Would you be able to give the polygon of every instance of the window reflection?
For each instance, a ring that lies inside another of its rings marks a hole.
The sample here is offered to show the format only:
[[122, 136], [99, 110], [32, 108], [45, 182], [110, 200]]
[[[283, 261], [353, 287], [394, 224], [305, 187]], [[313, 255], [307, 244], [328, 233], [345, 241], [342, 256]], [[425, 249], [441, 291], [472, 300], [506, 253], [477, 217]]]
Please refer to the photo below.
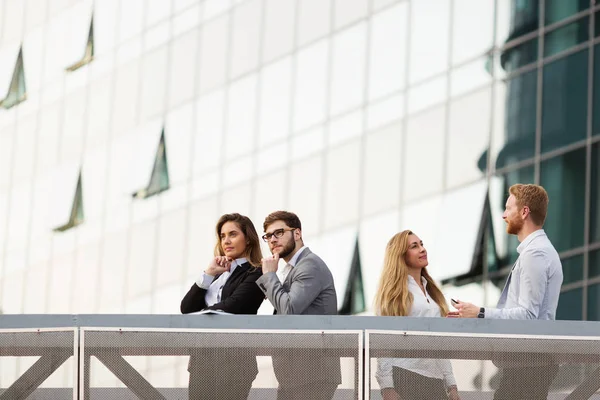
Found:
[[294, 127], [296, 131], [303, 129], [323, 120], [325, 112], [326, 92], [326, 88], [328, 84], [327, 63], [329, 45], [328, 41], [322, 41], [300, 51], [297, 56], [295, 84], [295, 98]]
[[371, 31], [369, 64], [369, 99], [372, 100], [404, 88], [405, 84], [406, 54], [406, 45], [408, 9], [408, 2], [402, 2], [373, 16], [371, 24]]
[[[447, 186], [451, 187], [480, 178], [486, 169], [485, 162], [488, 160], [481, 160], [488, 147], [489, 139], [491, 108], [491, 88], [488, 87], [470, 95], [451, 101], [450, 108], [448, 143], [446, 176]], [[477, 110], [476, 114], [472, 110]], [[469, 146], [464, 145], [469, 142]]]
[[454, 0], [453, 7], [452, 60], [453, 64], [457, 64], [482, 54], [489, 50], [492, 46], [493, 35], [494, 1], [468, 0]]
[[264, 14], [265, 14], [263, 62], [267, 62], [279, 56], [287, 53], [292, 49], [294, 37], [296, 4], [296, 0], [266, 0]]
[[400, 194], [401, 162], [401, 149], [402, 127], [401, 123], [395, 123], [377, 132], [369, 134], [366, 139], [366, 144], [364, 168], [363, 200], [363, 214], [370, 214], [392, 208], [398, 207]]
[[333, 40], [333, 58], [331, 92], [331, 103], [330, 114], [335, 115], [359, 105], [362, 102], [364, 89], [364, 72], [366, 52], [366, 23], [361, 23], [353, 27], [336, 35]]
[[416, 2], [411, 3], [410, 66], [410, 82], [415, 83], [444, 70], [447, 67], [449, 46], [448, 39], [448, 35], [450, 15], [450, 3], [446, 0], [421, 0]]
[[548, 151], [584, 139], [586, 135], [587, 101], [588, 83], [588, 51], [584, 50], [544, 66], [543, 88], [542, 137], [541, 147], [543, 152]]
[[[600, 79], [593, 79], [593, 96], [592, 135], [600, 135]], [[600, 76], [600, 45], [596, 45], [594, 48], [594, 70], [593, 72], [595, 77]], [[598, 22], [600, 25], [600, 20]]]
[[504, 145], [498, 154], [496, 161], [496, 170], [516, 162], [533, 157], [535, 149], [536, 116], [537, 100], [537, 70], [509, 79], [506, 84], [505, 113], [505, 132]]
[[563, 285], [566, 284], [581, 281], [583, 278], [583, 255], [577, 255], [566, 259], [562, 259], [561, 261], [563, 273]]
[[583, 245], [585, 196], [585, 177], [586, 149], [582, 148], [553, 158], [541, 163], [541, 184], [546, 190], [550, 199], [545, 227], [545, 231], [555, 247], [559, 252]]
[[235, 8], [233, 13], [232, 44], [230, 66], [230, 75], [232, 78], [237, 77], [244, 73], [256, 68], [259, 58], [259, 43], [262, 20], [262, 1], [254, 0], [250, 0]]
[[358, 217], [360, 170], [360, 163], [356, 162], [348, 163], [349, 160], [359, 160], [361, 156], [360, 140], [356, 140], [330, 151], [327, 157], [327, 175], [325, 183], [326, 196], [325, 209], [325, 223], [326, 227], [332, 227], [353, 221]]
[[[591, 278], [598, 276], [600, 276], [600, 250], [596, 250], [589, 253], [589, 260], [588, 277]], [[597, 308], [599, 308], [598, 312], [600, 312], [600, 307]]]
[[299, 0], [297, 5], [298, 11], [298, 45], [300, 46], [317, 39], [329, 32], [330, 28], [332, 1], [314, 0]]
[[[229, 40], [229, 15], [225, 15], [208, 23], [203, 26], [200, 47], [200, 65], [199, 71], [200, 77], [198, 80], [200, 93], [205, 93], [209, 90], [219, 86], [225, 81], [227, 69], [226, 64]], [[213, 1], [210, 3], [217, 3], [217, 1]]]
[[587, 308], [587, 320], [592, 321], [600, 321], [600, 284], [596, 284], [588, 287], [588, 291]]
[[561, 20], [586, 9], [589, 8], [590, 2], [589, 0], [571, 0], [567, 1], [559, 0], [545, 0], [545, 19], [545, 24], [548, 25]]
[[444, 163], [444, 154], [445, 142], [444, 137], [445, 105], [417, 115], [410, 118], [407, 125], [406, 140], [406, 148], [402, 151], [406, 158], [405, 165], [410, 169], [404, 175], [403, 197], [405, 201], [415, 200], [428, 194], [432, 194], [441, 191], [443, 183]]
[[558, 53], [585, 41], [588, 40], [589, 34], [588, 22], [590, 18], [586, 17], [575, 22], [559, 28], [547, 34], [544, 43], [544, 55], [547, 57]]
[[292, 67], [291, 58], [288, 57], [264, 68], [261, 74], [261, 80], [260, 103], [259, 142], [260, 146], [264, 146], [286, 137], [289, 130], [290, 122], [290, 103], [291, 77]]
[[556, 314], [556, 320], [582, 320], [583, 317], [582, 312], [583, 301], [582, 296], [583, 298], [582, 288], [571, 290], [564, 292], [560, 293], [559, 301]]
[[592, 148], [591, 174], [591, 192], [590, 229], [590, 242], [600, 242], [600, 143], [596, 143]]

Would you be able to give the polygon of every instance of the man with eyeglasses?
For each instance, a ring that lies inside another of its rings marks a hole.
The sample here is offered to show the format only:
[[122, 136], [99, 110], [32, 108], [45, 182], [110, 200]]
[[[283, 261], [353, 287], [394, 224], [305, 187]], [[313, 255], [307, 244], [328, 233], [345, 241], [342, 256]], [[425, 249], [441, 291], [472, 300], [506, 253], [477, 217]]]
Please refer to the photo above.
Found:
[[[262, 259], [262, 276], [255, 282], [275, 308], [275, 313], [282, 315], [337, 315], [337, 297], [331, 272], [323, 260], [304, 246], [300, 220], [296, 214], [285, 211], [276, 211], [267, 216], [263, 225], [265, 233], [262, 237], [268, 244], [272, 255]], [[341, 382], [339, 357], [323, 356], [323, 349], [318, 354], [309, 354], [307, 350], [299, 349], [290, 349], [273, 356], [273, 368], [279, 384], [277, 400], [303, 400], [307, 399], [330, 400]], [[281, 272], [281, 277], [277, 276], [278, 264], [281, 257], [287, 264]]]

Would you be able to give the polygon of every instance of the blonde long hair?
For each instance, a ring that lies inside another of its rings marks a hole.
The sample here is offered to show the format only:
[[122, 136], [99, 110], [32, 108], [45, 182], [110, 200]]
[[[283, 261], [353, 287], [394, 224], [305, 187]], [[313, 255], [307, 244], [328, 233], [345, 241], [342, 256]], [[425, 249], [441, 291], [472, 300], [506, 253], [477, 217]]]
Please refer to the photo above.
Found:
[[[406, 263], [405, 258], [409, 245], [408, 237], [414, 233], [408, 229], [393, 236], [388, 243], [386, 247], [383, 270], [380, 280], [378, 291], [375, 298], [375, 308], [377, 315], [386, 316], [406, 316], [410, 314], [413, 301], [413, 297], [408, 288], [408, 267]], [[425, 267], [421, 271], [421, 276], [426, 279], [427, 283], [426, 289], [428, 294], [438, 305], [440, 309], [441, 316], [445, 317], [449, 310], [444, 295], [428, 273]]]

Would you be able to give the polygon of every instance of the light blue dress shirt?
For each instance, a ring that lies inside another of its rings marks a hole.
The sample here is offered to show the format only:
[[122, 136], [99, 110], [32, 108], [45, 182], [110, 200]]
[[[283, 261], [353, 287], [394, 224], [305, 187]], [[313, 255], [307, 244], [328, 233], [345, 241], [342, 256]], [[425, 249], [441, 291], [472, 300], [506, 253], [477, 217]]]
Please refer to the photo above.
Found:
[[485, 318], [508, 319], [524, 319], [555, 320], [556, 313], [563, 276], [562, 267], [559, 256], [542, 228], [528, 235], [517, 248], [519, 256], [508, 278], [499, 300], [496, 308], [485, 308]]

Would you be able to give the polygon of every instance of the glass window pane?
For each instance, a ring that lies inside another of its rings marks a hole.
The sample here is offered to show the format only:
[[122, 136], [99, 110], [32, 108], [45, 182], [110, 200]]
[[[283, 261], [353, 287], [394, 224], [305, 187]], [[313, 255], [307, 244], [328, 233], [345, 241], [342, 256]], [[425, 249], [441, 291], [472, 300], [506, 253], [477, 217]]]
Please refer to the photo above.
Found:
[[501, 55], [501, 65], [507, 73], [511, 72], [532, 63], [537, 61], [538, 57], [538, 39], [535, 38], [505, 50]]
[[583, 278], [583, 255], [579, 255], [561, 260], [563, 272], [563, 284], [566, 284], [581, 281]]
[[592, 321], [600, 321], [600, 284], [596, 284], [592, 285], [588, 287], [587, 311], [587, 320]]
[[468, 0], [454, 0], [453, 5], [452, 63], [456, 64], [485, 53], [492, 47], [493, 38], [494, 18], [494, 1]]
[[254, 0], [250, 0], [235, 8], [233, 14], [232, 49], [230, 63], [230, 77], [235, 78], [257, 67], [259, 59], [259, 44], [262, 21], [262, 1]]
[[398, 94], [374, 103], [370, 103], [367, 109], [367, 130], [370, 131], [384, 126], [403, 117], [404, 115], [404, 106], [405, 98], [404, 94]]
[[354, 221], [358, 217], [360, 170], [360, 162], [348, 163], [348, 160], [359, 160], [361, 156], [360, 140], [356, 140], [343, 146], [330, 150], [327, 159], [327, 175], [325, 183], [326, 196], [325, 207], [325, 228], [331, 228]]
[[302, 222], [302, 230], [304, 235], [310, 235], [320, 231], [321, 225], [322, 193], [325, 188], [323, 184], [323, 158], [319, 155], [295, 164], [290, 167], [289, 181], [295, 184], [290, 185], [288, 197], [290, 209], [297, 213]]
[[433, 105], [439, 104], [446, 99], [447, 93], [447, 82], [448, 78], [446, 74], [429, 80], [423, 83], [410, 88], [408, 94], [408, 114], [413, 114], [426, 109]]
[[142, 82], [141, 105], [141, 112], [142, 118], [151, 117], [162, 113], [164, 109], [166, 90], [168, 48], [164, 46], [144, 56], [142, 67]]
[[583, 297], [582, 289], [578, 288], [570, 291], [560, 293], [559, 302], [557, 309], [556, 316], [556, 320], [582, 320], [583, 317], [582, 312], [583, 301], [582, 297]]
[[315, 0], [299, 0], [297, 5], [299, 14], [298, 17], [299, 24], [298, 31], [298, 45], [300, 46], [317, 39], [329, 32], [330, 28], [331, 1]]
[[87, 133], [84, 150], [86, 153], [97, 149], [108, 141], [110, 133], [111, 100], [113, 76], [109, 75], [92, 82], [90, 86], [90, 94], [88, 98], [87, 127]]
[[[210, 197], [191, 204], [188, 223], [189, 229], [186, 239], [187, 243], [187, 250], [186, 263], [187, 267], [185, 284], [186, 288], [202, 275], [203, 267], [213, 256], [213, 251], [216, 241], [216, 237], [214, 228], [219, 217], [216, 197]], [[255, 225], [259, 221], [254, 221]]]
[[296, 0], [267, 0], [265, 4], [265, 28], [263, 48], [263, 58], [262, 63], [267, 62], [291, 51], [293, 45]]
[[138, 97], [138, 90], [140, 82], [139, 71], [139, 61], [135, 60], [121, 67], [116, 73], [115, 89], [112, 106], [113, 118], [113, 129], [116, 133], [120, 133], [125, 130], [132, 128], [137, 123]]
[[197, 53], [199, 30], [194, 28], [192, 31], [177, 38], [171, 43], [170, 64], [170, 68], [168, 85], [169, 107], [172, 107], [182, 103], [192, 98], [194, 91], [195, 75], [197, 71]]
[[158, 227], [158, 238], [156, 260], [156, 272], [155, 287], [175, 283], [179, 283], [184, 275], [185, 270], [185, 256], [184, 258], [187, 212], [187, 208], [184, 207], [160, 217]]
[[227, 69], [226, 64], [229, 41], [229, 14], [222, 17], [211, 21], [203, 26], [200, 48], [200, 66], [199, 70], [200, 78], [198, 79], [199, 85], [199, 92], [204, 93], [209, 90], [219, 86], [225, 81]]
[[347, 141], [352, 138], [362, 135], [364, 113], [362, 109], [358, 110], [341, 116], [331, 121], [329, 127], [328, 143], [330, 147], [334, 147], [336, 145]]
[[221, 146], [223, 134], [223, 125], [224, 103], [225, 97], [223, 91], [219, 90], [202, 97], [197, 101], [195, 115], [196, 117], [195, 148], [193, 160], [194, 166], [193, 165], [194, 174], [199, 174], [205, 172], [210, 169], [218, 167], [221, 159]]
[[295, 100], [294, 125], [295, 131], [303, 129], [322, 121], [325, 115], [326, 97], [326, 90], [328, 83], [328, 76], [327, 71], [329, 42], [324, 40], [298, 52], [296, 65], [295, 90]]
[[126, 299], [131, 300], [143, 294], [147, 294], [151, 292], [153, 279], [152, 274], [148, 273], [150, 268], [154, 265], [156, 244], [155, 240], [157, 236], [156, 231], [157, 223], [154, 219], [150, 221], [134, 225], [131, 229], [131, 235], [129, 247], [129, 265], [127, 269], [127, 277], [126, 281], [128, 284]]
[[589, 0], [571, 0], [567, 1], [561, 0], [545, 0], [545, 24], [548, 25], [561, 20], [586, 9], [589, 8], [590, 2]]
[[551, 56], [585, 41], [588, 40], [589, 36], [588, 24], [589, 18], [585, 17], [577, 21], [559, 28], [547, 34], [546, 33], [544, 44], [544, 56]]
[[251, 151], [253, 147], [255, 134], [255, 120], [257, 76], [254, 74], [234, 82], [229, 88], [228, 101], [229, 101], [228, 112], [228, 120], [225, 144], [226, 152], [226, 157], [230, 159]]
[[131, 0], [133, 1], [122, 2], [119, 9], [120, 21], [118, 32], [119, 32], [119, 44], [134, 36], [141, 33], [143, 26], [144, 8], [144, 0]]
[[330, 114], [335, 115], [357, 106], [363, 102], [365, 72], [364, 74], [366, 51], [366, 36], [367, 32], [365, 23], [361, 23], [336, 35], [333, 40], [333, 59], [331, 92], [331, 101]]
[[549, 151], [586, 138], [586, 130], [588, 79], [588, 51], [585, 50], [548, 64], [544, 69], [543, 83], [542, 140], [541, 146], [543, 152]]
[[[489, 144], [489, 138], [491, 110], [491, 88], [489, 87], [475, 93], [453, 100], [450, 104], [449, 126], [446, 175], [447, 187], [457, 186], [480, 178], [485, 171], [485, 158]], [[476, 114], [472, 111], [477, 108]], [[466, 147], [465, 143], [470, 143]]]
[[187, 182], [190, 175], [191, 154], [190, 150], [192, 142], [192, 126], [194, 106], [191, 102], [172, 111], [167, 115], [165, 125], [165, 143], [167, 158], [170, 185]]
[[450, 3], [446, 0], [421, 0], [411, 4], [411, 20], [410, 67], [410, 83], [417, 82], [442, 71], [446, 69], [448, 61], [448, 53], [449, 49], [448, 36], [450, 17]]
[[588, 277], [590, 278], [598, 276], [600, 276], [600, 250], [596, 250], [589, 253], [589, 258]]
[[[506, 82], [506, 96], [503, 101], [504, 107], [505, 130], [502, 145], [497, 148], [498, 153], [496, 161], [496, 169], [502, 168], [510, 164], [529, 158], [533, 158], [535, 150], [535, 143], [537, 95], [537, 71], [533, 71], [511, 79]], [[499, 144], [495, 142], [495, 147]]]
[[369, 218], [361, 220], [360, 227], [359, 240], [361, 264], [363, 267], [363, 282], [366, 303], [370, 309], [376, 293], [383, 264], [386, 245], [390, 238], [399, 231], [399, 210], [394, 211]]
[[[593, 96], [592, 135], [600, 135], [600, 79], [596, 78], [600, 76], [600, 45], [596, 45], [594, 48], [594, 71], [593, 71], [595, 79], [593, 79]], [[597, 22], [600, 24], [600, 21]]]
[[[252, 215], [248, 216], [256, 223], [257, 232], [262, 232], [262, 223], [267, 215], [276, 210], [282, 210], [286, 208], [286, 198], [285, 194], [286, 189], [286, 185], [273, 185], [273, 182], [285, 182], [287, 176], [285, 169], [278, 170], [276, 168], [272, 173], [256, 179], [254, 191], [254, 209]], [[301, 215], [301, 221], [304, 221]]]
[[585, 189], [586, 149], [582, 148], [550, 159], [541, 163], [541, 184], [546, 190], [550, 199], [547, 217], [544, 228], [558, 252], [578, 247], [583, 245], [584, 226]]
[[450, 95], [454, 97], [463, 94], [487, 84], [491, 83], [492, 77], [490, 68], [491, 58], [485, 57], [460, 67], [456, 68], [451, 71], [451, 91]]
[[404, 185], [402, 189], [404, 201], [416, 200], [426, 195], [436, 193], [442, 190], [444, 169], [444, 151], [445, 147], [444, 132], [444, 127], [446, 112], [446, 107], [442, 106], [417, 115], [410, 118], [407, 125], [406, 140], [406, 147], [403, 151], [406, 158], [405, 165], [410, 166], [410, 171], [404, 174]]
[[59, 156], [61, 160], [75, 159], [79, 158], [83, 149], [84, 135], [85, 131], [86, 101], [88, 94], [87, 88], [83, 88], [68, 95], [65, 100], [61, 141], [60, 155]]
[[600, 242], [600, 143], [596, 143], [592, 148], [591, 183], [591, 194], [590, 231], [590, 242]]
[[368, 0], [336, 0], [333, 8], [335, 11], [335, 29], [338, 29], [355, 21], [365, 16], [368, 10], [369, 2]]
[[274, 63], [264, 68], [261, 73], [260, 114], [260, 123], [259, 142], [260, 146], [265, 146], [286, 137], [288, 135], [290, 124], [290, 100], [292, 64], [290, 56], [284, 59]]
[[[22, 182], [29, 181], [33, 176], [35, 163], [36, 137], [38, 136], [37, 127], [37, 115], [35, 114], [22, 117], [19, 121], [17, 126], [16, 143], [13, 153], [13, 178], [12, 185], [19, 184]], [[78, 131], [79, 137], [83, 137], [83, 131]], [[9, 162], [12, 157], [7, 157]], [[7, 171], [12, 170], [8, 166]], [[64, 124], [68, 125], [67, 120]]]
[[408, 2], [402, 2], [379, 13], [372, 17], [370, 48], [369, 85], [369, 100], [373, 100], [404, 88], [405, 84], [406, 54], [406, 45], [408, 9]]
[[363, 215], [370, 215], [377, 212], [398, 207], [400, 194], [401, 160], [402, 123], [396, 123], [386, 127], [380, 131], [369, 134], [366, 139], [364, 170], [363, 203]]

